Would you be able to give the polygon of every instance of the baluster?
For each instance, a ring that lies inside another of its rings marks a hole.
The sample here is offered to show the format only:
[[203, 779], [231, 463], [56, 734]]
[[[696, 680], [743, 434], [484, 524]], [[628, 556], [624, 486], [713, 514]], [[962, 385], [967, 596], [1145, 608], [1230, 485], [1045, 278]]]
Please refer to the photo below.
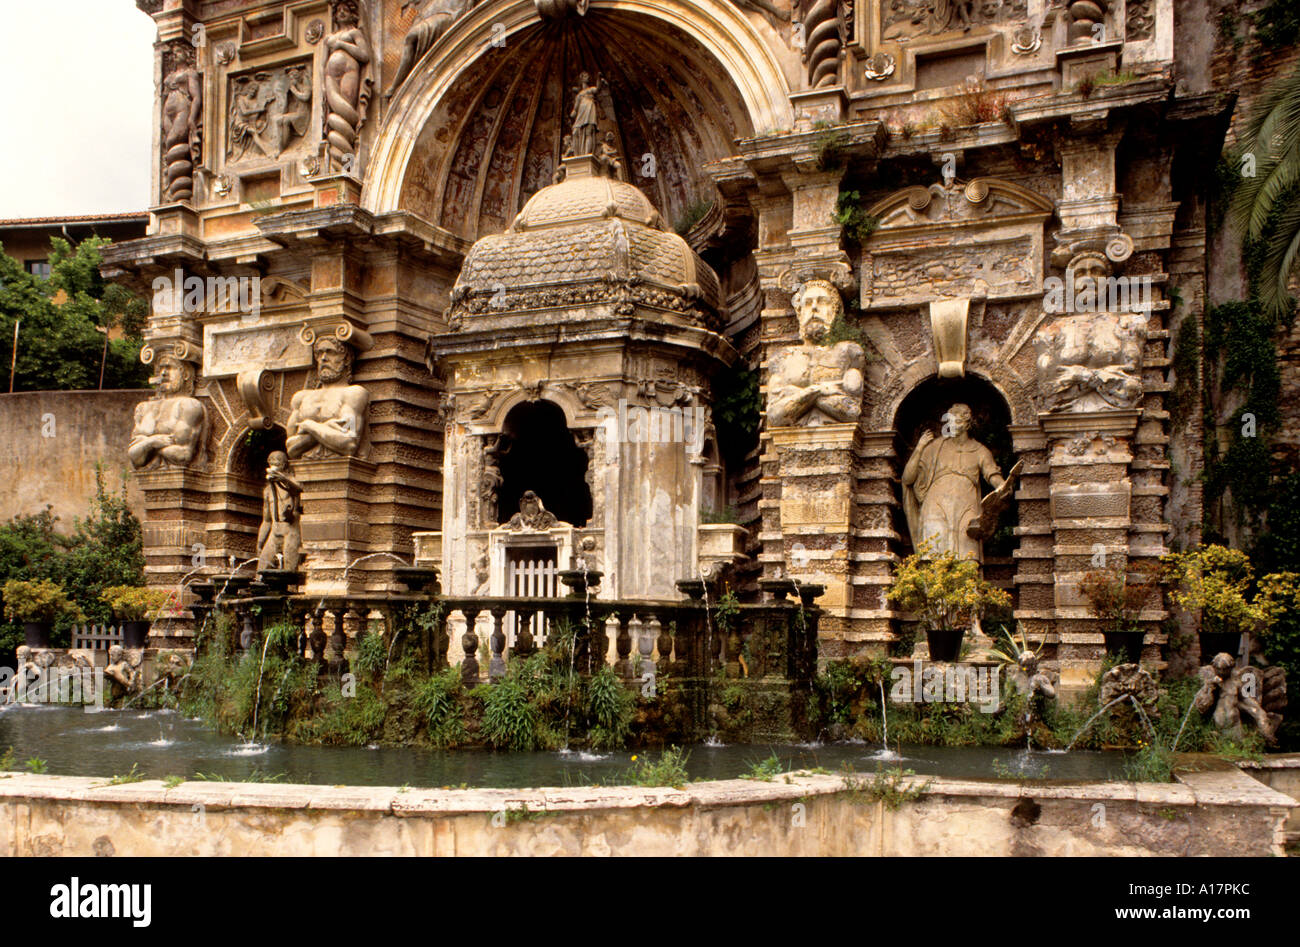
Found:
[[632, 669], [629, 657], [632, 646], [632, 640], [628, 627], [628, 622], [622, 618], [620, 614], [615, 613], [612, 617], [616, 625], [615, 644], [617, 657], [614, 665], [616, 673], [625, 680], [632, 676]]
[[522, 612], [518, 609], [514, 609], [511, 613], [516, 630], [515, 643], [512, 654], [527, 658], [536, 650], [532, 628], [534, 617], [530, 612]]
[[481, 611], [481, 607], [466, 606], [462, 608], [466, 623], [466, 629], [461, 642], [464, 655], [462, 663], [462, 679], [465, 685], [472, 687], [479, 683], [480, 670], [477, 655], [479, 641], [476, 632], [476, 624], [477, 618]]
[[667, 625], [662, 625], [655, 616], [650, 616], [651, 628], [658, 626], [656, 645], [658, 654], [658, 666], [670, 667], [672, 663], [674, 639], [671, 630], [672, 621]]
[[590, 660], [589, 673], [593, 673], [606, 665], [610, 643], [606, 629], [606, 622], [598, 615], [594, 615], [588, 625], [591, 635]]
[[490, 609], [491, 623], [492, 630], [489, 638], [490, 654], [488, 674], [490, 683], [495, 683], [505, 675], [505, 663], [503, 654], [505, 643], [505, 638], [503, 622], [506, 609], [501, 606], [495, 606]]

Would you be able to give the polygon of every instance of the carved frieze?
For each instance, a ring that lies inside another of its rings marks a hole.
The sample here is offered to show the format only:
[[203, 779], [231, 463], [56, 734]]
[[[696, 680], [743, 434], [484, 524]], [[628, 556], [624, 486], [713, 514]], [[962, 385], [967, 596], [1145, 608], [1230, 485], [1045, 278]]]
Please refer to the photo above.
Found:
[[1154, 35], [1155, 27], [1155, 16], [1153, 0], [1127, 0], [1126, 7], [1126, 40], [1130, 42], [1150, 39]]
[[229, 83], [226, 158], [232, 162], [256, 158], [276, 159], [296, 146], [306, 143], [310, 129], [313, 94], [310, 60], [239, 74], [230, 78]]
[[1020, 22], [1028, 17], [1028, 0], [880, 0], [881, 35], [884, 40], [895, 40], [960, 31], [968, 31], [974, 27]]
[[979, 178], [968, 182], [906, 188], [873, 205], [867, 212], [879, 222], [865, 246], [861, 261], [861, 299], [863, 307], [925, 304], [937, 298], [1010, 297], [1039, 291], [1042, 286], [1045, 224], [1054, 209], [1051, 201], [1022, 187], [993, 178]]

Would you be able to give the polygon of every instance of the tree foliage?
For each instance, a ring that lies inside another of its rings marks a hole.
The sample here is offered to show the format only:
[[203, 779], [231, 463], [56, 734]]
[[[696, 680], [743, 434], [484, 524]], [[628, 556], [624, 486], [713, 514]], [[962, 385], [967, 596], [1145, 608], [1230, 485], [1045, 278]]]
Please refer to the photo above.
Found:
[[[12, 361], [15, 322], [21, 320], [14, 384], [14, 391], [98, 389], [102, 364], [104, 389], [146, 387], [149, 370], [139, 362], [142, 329], [148, 310], [148, 302], [119, 285], [106, 282], [98, 272], [102, 260], [99, 248], [110, 241], [92, 237], [73, 247], [65, 240], [53, 238], [49, 278], [29, 274], [18, 261], [0, 251], [0, 360], [7, 369]], [[99, 329], [122, 329], [122, 338], [110, 339], [105, 355], [105, 336]]]

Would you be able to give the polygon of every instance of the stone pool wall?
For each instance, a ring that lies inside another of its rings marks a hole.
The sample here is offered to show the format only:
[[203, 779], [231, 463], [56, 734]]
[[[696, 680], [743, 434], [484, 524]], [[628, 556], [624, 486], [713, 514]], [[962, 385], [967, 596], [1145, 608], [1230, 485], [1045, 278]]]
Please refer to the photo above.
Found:
[[168, 790], [158, 780], [111, 786], [106, 779], [15, 774], [0, 778], [0, 854], [11, 855], [646, 855], [1281, 855], [1285, 821], [1297, 801], [1228, 766], [1187, 775], [1174, 784], [973, 781], [934, 778], [921, 796], [894, 809], [861, 793], [846, 793], [843, 777], [818, 775], [779, 777], [772, 783], [738, 780], [695, 783], [683, 788], [602, 787], [516, 790], [441, 790], [192, 782]]

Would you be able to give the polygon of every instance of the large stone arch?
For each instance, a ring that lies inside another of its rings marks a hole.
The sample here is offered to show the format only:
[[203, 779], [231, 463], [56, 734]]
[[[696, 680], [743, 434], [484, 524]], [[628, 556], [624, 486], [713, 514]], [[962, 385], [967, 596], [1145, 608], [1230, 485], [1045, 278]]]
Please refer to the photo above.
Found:
[[[694, 160], [701, 188], [707, 180], [698, 170], [698, 164], [734, 153], [734, 140], [793, 124], [788, 82], [769, 45], [750, 21], [724, 0], [611, 0], [594, 3], [576, 27], [540, 23], [532, 0], [490, 0], [461, 17], [435, 45], [392, 100], [369, 157], [362, 205], [375, 213], [409, 209], [440, 225], [441, 206], [467, 204], [484, 218], [466, 222], [452, 220], [447, 228], [471, 240], [506, 224], [532, 189], [520, 166], [539, 151], [558, 152], [558, 137], [530, 117], [521, 142], [511, 140], [520, 157], [502, 162], [508, 166], [505, 200], [492, 200], [485, 185], [493, 152], [479, 158], [486, 168], [450, 202], [446, 176], [453, 163], [463, 169], [475, 163], [456, 151], [459, 141], [472, 135], [496, 136], [512, 131], [504, 118], [478, 117], [495, 76], [502, 75], [500, 113], [519, 109], [530, 90], [515, 77], [551, 69], [559, 47], [584, 68], [605, 58], [615, 74], [628, 63], [623, 100], [615, 87], [622, 154], [635, 159], [645, 148], [683, 153]], [[665, 193], [662, 182], [630, 179], [653, 193], [652, 199], [670, 221], [684, 209], [680, 204], [706, 195]], [[641, 40], [648, 50], [668, 43], [674, 55], [651, 57], [666, 83], [638, 74], [635, 54]], [[672, 119], [673, 103], [662, 101], [665, 86], [690, 97], [690, 123]], [[527, 109], [557, 111], [543, 89], [521, 107]], [[540, 148], [531, 136], [546, 131], [553, 138]], [[647, 123], [635, 113], [639, 110], [666, 118]], [[617, 48], [607, 56], [592, 35]], [[471, 129], [469, 114], [484, 127]], [[529, 173], [539, 177], [536, 159]], [[629, 91], [644, 99], [630, 102]], [[561, 93], [560, 111], [568, 105]]]

